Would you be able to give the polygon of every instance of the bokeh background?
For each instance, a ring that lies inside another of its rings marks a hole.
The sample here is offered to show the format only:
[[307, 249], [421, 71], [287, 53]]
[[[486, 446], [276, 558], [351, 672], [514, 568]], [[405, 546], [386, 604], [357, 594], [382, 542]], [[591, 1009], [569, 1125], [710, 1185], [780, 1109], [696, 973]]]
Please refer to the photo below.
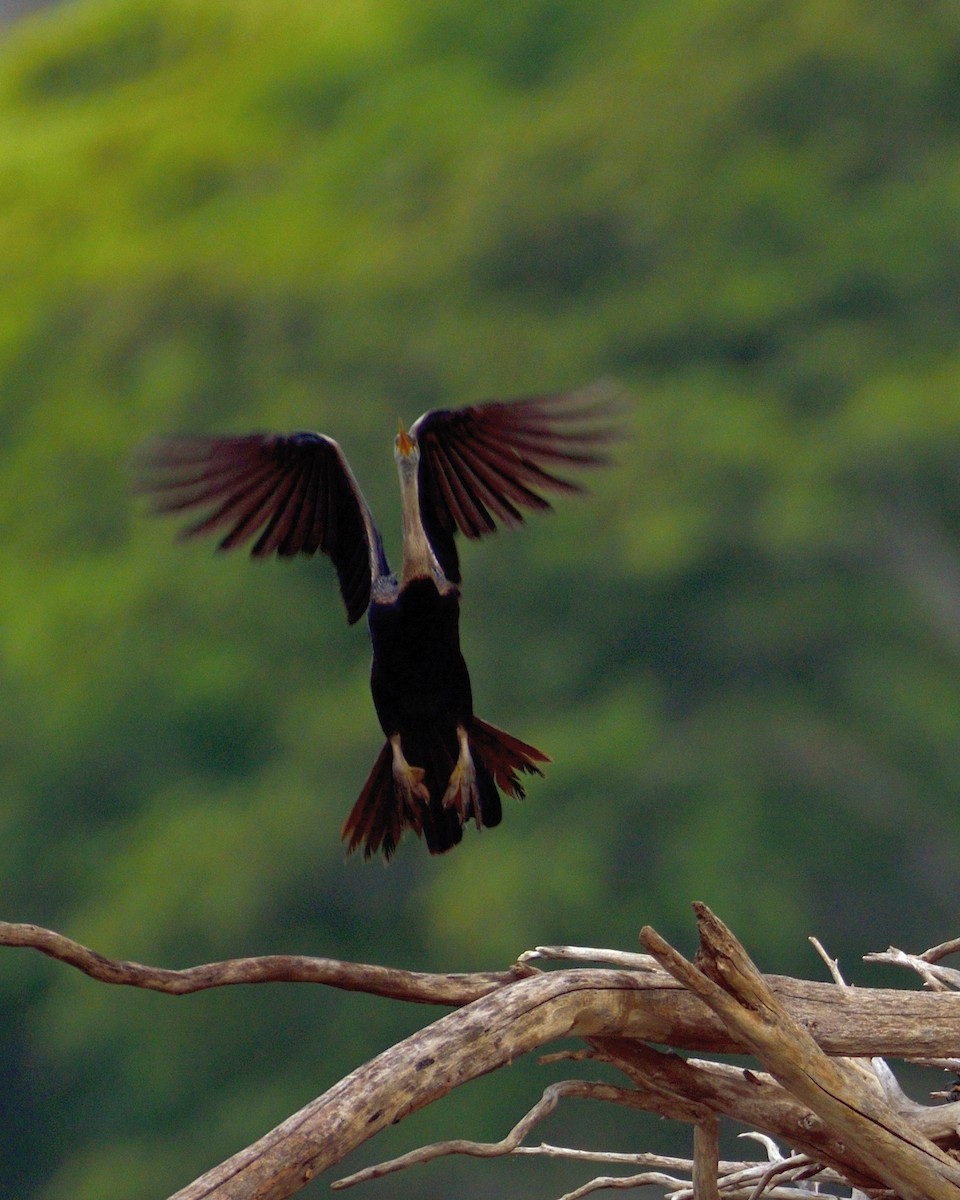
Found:
[[[50, 925], [110, 955], [177, 967], [246, 953], [301, 952], [437, 970], [499, 969], [532, 944], [557, 941], [632, 949], [645, 922], [692, 950], [691, 899], [706, 900], [740, 935], [765, 970], [825, 975], [804, 939], [816, 933], [854, 981], [885, 982], [858, 957], [892, 943], [919, 950], [960, 930], [960, 8], [908, 0], [417, 0], [76, 0], [21, 17], [4, 27], [0, 63], [0, 917]], [[337, 834], [382, 740], [367, 692], [368, 648], [363, 628], [347, 629], [328, 562], [258, 563], [180, 542], [130, 495], [130, 455], [155, 432], [323, 429], [343, 442], [396, 558], [400, 523], [390, 443], [397, 424], [432, 406], [579, 386], [603, 376], [624, 387], [629, 437], [587, 501], [466, 550], [463, 632], [479, 713], [549, 751], [556, 762], [500, 826], [438, 860], [406, 842], [389, 868], [345, 857]], [[98, 985], [29, 951], [0, 952], [0, 1194], [25, 1200], [137, 1200], [168, 1195], [437, 1012], [303, 986], [270, 986], [176, 999]], [[354, 1156], [353, 1167], [440, 1136], [499, 1137], [563, 1068], [521, 1063], [419, 1115]], [[589, 1176], [582, 1168], [505, 1163], [442, 1163], [365, 1189], [367, 1196], [552, 1196]], [[543, 1131], [551, 1139], [628, 1149], [683, 1149], [665, 1125], [574, 1106]]]

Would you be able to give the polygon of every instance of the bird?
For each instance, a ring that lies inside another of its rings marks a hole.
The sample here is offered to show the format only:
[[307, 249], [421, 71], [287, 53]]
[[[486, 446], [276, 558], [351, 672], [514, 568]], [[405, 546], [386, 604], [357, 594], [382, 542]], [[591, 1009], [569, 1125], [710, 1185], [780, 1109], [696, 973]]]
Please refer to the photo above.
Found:
[[362, 847], [364, 857], [393, 855], [405, 830], [423, 838], [430, 852], [438, 855], [457, 845], [471, 819], [479, 830], [501, 823], [501, 792], [521, 800], [526, 795], [521, 775], [541, 775], [546, 753], [475, 716], [469, 672], [460, 647], [459, 626], [462, 578], [455, 534], [474, 539], [523, 524], [525, 512], [548, 512], [552, 506], [543, 493], [572, 494], [584, 489], [557, 470], [600, 467], [609, 461], [604, 447], [614, 436], [604, 389], [586, 389], [428, 410], [406, 430], [401, 419], [394, 443], [402, 510], [402, 560], [399, 574], [391, 570], [368, 504], [339, 444], [326, 434], [311, 432], [165, 436], [148, 443], [140, 454], [138, 490], [150, 495], [155, 514], [195, 514], [182, 537], [221, 533], [218, 549], [229, 552], [253, 540], [252, 558], [324, 554], [333, 562], [349, 624], [367, 614], [372, 651], [370, 683], [375, 710], [386, 740], [340, 833], [349, 854]]

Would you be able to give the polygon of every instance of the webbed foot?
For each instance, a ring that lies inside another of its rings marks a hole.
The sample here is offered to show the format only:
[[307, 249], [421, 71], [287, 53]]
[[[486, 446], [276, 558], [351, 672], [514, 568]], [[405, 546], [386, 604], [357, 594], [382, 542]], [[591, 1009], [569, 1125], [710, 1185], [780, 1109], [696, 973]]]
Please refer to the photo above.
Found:
[[443, 798], [444, 807], [457, 809], [462, 823], [466, 823], [472, 815], [478, 829], [482, 828], [481, 803], [475, 768], [466, 731], [463, 726], [457, 726], [459, 749], [458, 758], [450, 777]]
[[430, 799], [429, 792], [424, 782], [425, 774], [423, 769], [410, 764], [403, 755], [399, 735], [394, 735], [390, 740], [393, 757], [393, 777], [397, 794], [409, 812], [417, 813], [422, 804], [428, 804]]

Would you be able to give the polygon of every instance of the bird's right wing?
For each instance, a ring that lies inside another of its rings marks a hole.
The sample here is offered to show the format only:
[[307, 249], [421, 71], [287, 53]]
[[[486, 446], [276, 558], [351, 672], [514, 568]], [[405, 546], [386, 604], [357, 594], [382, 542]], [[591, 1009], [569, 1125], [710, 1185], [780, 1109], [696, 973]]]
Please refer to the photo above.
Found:
[[146, 446], [140, 457], [140, 490], [151, 494], [158, 514], [204, 509], [199, 520], [183, 529], [184, 537], [226, 529], [218, 548], [229, 551], [259, 534], [251, 550], [252, 556], [311, 554], [321, 551], [333, 561], [350, 624], [359, 619], [368, 607], [373, 581], [390, 571], [367, 503], [337, 442], [321, 434], [301, 432], [286, 436], [259, 434], [243, 436], [177, 436], [158, 439]]
[[503, 401], [490, 401], [455, 410], [432, 410], [422, 415], [409, 430], [420, 446], [420, 507], [425, 530], [447, 578], [454, 582], [461, 581], [454, 536], [457, 531], [472, 539], [494, 532], [499, 524], [514, 528], [523, 522], [523, 510], [550, 511], [551, 505], [541, 492], [574, 493], [583, 490], [578, 484], [556, 473], [558, 469], [597, 467], [609, 461], [603, 450], [617, 435], [610, 422], [613, 410], [609, 391], [600, 385], [579, 391]]

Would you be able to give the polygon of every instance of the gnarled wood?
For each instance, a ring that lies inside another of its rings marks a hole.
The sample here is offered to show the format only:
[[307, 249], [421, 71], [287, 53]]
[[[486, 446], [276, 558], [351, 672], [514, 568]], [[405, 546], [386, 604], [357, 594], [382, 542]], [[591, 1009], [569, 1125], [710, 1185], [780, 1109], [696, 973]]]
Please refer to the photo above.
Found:
[[[508, 971], [470, 975], [431, 975], [301, 956], [236, 959], [178, 971], [113, 960], [48, 929], [0, 922], [0, 944], [33, 948], [106, 982], [181, 994], [212, 987], [283, 980], [314, 983], [458, 1008], [359, 1068], [254, 1143], [181, 1190], [170, 1200], [283, 1200], [384, 1128], [469, 1081], [559, 1038], [578, 1039], [568, 1056], [603, 1059], [625, 1073], [630, 1088], [574, 1080], [550, 1086], [540, 1104], [501, 1142], [485, 1145], [462, 1140], [422, 1149], [344, 1180], [344, 1185], [450, 1153], [491, 1155], [529, 1151], [519, 1140], [562, 1096], [575, 1095], [647, 1110], [694, 1125], [695, 1155], [686, 1169], [696, 1175], [696, 1195], [715, 1198], [721, 1169], [728, 1183], [745, 1170], [748, 1191], [771, 1178], [790, 1180], [816, 1174], [866, 1189], [890, 1188], [907, 1200], [959, 1200], [960, 1168], [943, 1150], [960, 1148], [960, 1103], [924, 1107], [904, 1097], [874, 1056], [948, 1059], [960, 1042], [960, 994], [950, 990], [936, 994], [845, 987], [837, 971], [832, 985], [761, 975], [732, 934], [703, 906], [696, 906], [702, 946], [691, 964], [649, 929], [643, 939], [655, 958], [604, 951], [541, 950], [522, 959], [560, 957], [611, 962], [607, 967], [581, 966], [541, 972], [523, 960]], [[722, 1115], [800, 1150], [801, 1156], [768, 1165], [718, 1164], [716, 1122]], [[666, 1054], [648, 1042], [684, 1049], [751, 1053], [760, 1064], [757, 1070]], [[574, 1193], [583, 1196], [601, 1186], [602, 1176]]]
[[704, 905], [696, 905], [701, 937], [696, 963], [690, 964], [650, 928], [642, 930], [641, 939], [648, 950], [676, 979], [705, 1001], [731, 1031], [740, 1036], [760, 1062], [802, 1103], [807, 1105], [848, 1149], [859, 1170], [868, 1171], [906, 1200], [960, 1200], [960, 1167], [890, 1107], [845, 1063], [828, 1058], [808, 1031], [779, 1002], [736, 938]]

